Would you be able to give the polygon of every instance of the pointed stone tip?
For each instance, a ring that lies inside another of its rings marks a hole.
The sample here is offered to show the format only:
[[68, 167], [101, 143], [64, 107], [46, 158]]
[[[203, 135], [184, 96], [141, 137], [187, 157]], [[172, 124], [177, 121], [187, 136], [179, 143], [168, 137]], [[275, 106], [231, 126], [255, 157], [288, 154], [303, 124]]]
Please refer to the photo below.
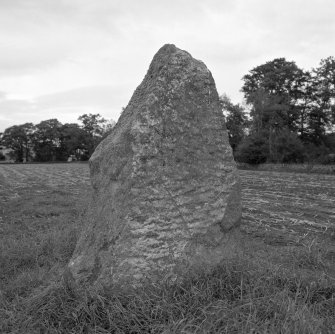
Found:
[[178, 51], [179, 49], [173, 44], [165, 44], [158, 50], [157, 54], [172, 54]]
[[150, 65], [148, 73], [151, 79], [153, 74], [154, 73], [158, 73], [161, 68], [170, 62], [172, 58], [175, 59], [171, 62], [175, 64], [180, 63], [186, 59], [190, 61], [194, 60], [190, 54], [187, 51], [180, 49], [173, 44], [164, 44], [157, 52], [154, 57]]
[[168, 44], [164, 44], [160, 49], [160, 50], [165, 51], [174, 51], [178, 49], [174, 44], [172, 44], [166, 43]]

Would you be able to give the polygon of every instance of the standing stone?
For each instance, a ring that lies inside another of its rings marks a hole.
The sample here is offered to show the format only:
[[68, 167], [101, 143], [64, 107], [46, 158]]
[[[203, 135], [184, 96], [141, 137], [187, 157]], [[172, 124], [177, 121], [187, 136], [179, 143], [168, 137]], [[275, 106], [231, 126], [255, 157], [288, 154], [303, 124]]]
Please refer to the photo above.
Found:
[[212, 267], [228, 256], [230, 239], [230, 230], [238, 225], [241, 215], [240, 185], [213, 77], [203, 62], [196, 60], [187, 52], [170, 45], [164, 45], [156, 54], [143, 81], [136, 90], [112, 132], [96, 149], [90, 160], [90, 170], [93, 195], [85, 216], [86, 224], [69, 265], [70, 271], [76, 281], [92, 284], [99, 283], [106, 285], [118, 284], [122, 285], [129, 284], [136, 285], [146, 278], [157, 279], [167, 277], [173, 279], [180, 278], [193, 269]]

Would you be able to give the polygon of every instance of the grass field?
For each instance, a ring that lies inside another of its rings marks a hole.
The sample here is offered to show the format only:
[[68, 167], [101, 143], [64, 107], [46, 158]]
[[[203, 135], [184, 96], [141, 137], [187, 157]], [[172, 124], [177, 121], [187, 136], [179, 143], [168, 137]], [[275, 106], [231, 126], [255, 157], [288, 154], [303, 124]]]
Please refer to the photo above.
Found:
[[118, 291], [94, 290], [77, 286], [63, 277], [62, 272], [72, 253], [81, 227], [80, 215], [89, 197], [90, 188], [88, 164], [28, 164], [24, 165], [0, 165], [0, 333], [274, 333], [335, 333], [335, 176], [330, 175], [240, 170], [243, 188], [243, 214], [241, 239], [244, 245], [244, 254], [229, 262], [222, 264], [211, 273], [193, 277], [177, 286], [164, 283], [160, 286], [154, 285], [138, 291]]

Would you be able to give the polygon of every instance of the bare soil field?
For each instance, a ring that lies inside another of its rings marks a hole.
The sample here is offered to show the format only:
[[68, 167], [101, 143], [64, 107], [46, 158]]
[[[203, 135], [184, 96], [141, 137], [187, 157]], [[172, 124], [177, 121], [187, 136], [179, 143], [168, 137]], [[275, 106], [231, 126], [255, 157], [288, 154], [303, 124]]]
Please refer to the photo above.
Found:
[[34, 233], [38, 234], [38, 229], [46, 230], [51, 226], [55, 226], [59, 221], [74, 218], [78, 213], [78, 205], [81, 205], [90, 188], [88, 164], [28, 164], [24, 165], [12, 164], [10, 165], [0, 165], [0, 237], [18, 235], [23, 236], [28, 233]]
[[335, 175], [335, 164], [319, 164], [307, 163], [303, 164], [285, 163], [280, 164], [270, 163], [266, 163], [258, 165], [252, 165], [245, 163], [238, 163], [238, 167], [239, 169], [259, 171], [265, 171], [288, 172], [307, 173], [326, 174]]
[[89, 175], [88, 164], [84, 163], [72, 164], [16, 164], [0, 165], [0, 198], [2, 202], [17, 198], [24, 194], [31, 193], [31, 195], [38, 195], [49, 190], [62, 190], [77, 194], [81, 190], [89, 185]]
[[[242, 229], [246, 232], [259, 236], [264, 235], [273, 240], [274, 243], [283, 244], [293, 242], [309, 235], [335, 239], [335, 176], [323, 174], [313, 174], [265, 171], [239, 170], [242, 182], [243, 212]], [[38, 210], [44, 207], [36, 205], [36, 198], [42, 199], [43, 203], [49, 199], [49, 207], [52, 203], [52, 194], [59, 193], [70, 198], [76, 203], [80, 201], [83, 195], [90, 191], [90, 185], [88, 164], [43, 164], [11, 165], [0, 165], [0, 224], [9, 225], [4, 221], [10, 219], [10, 214], [19, 215], [23, 221], [26, 211], [21, 211], [21, 207], [14, 204], [23, 200], [27, 202], [24, 207], [30, 202], [36, 218], [42, 218], [43, 214], [39, 216]], [[52, 217], [55, 213], [49, 212], [48, 215]]]
[[258, 235], [266, 235], [269, 242], [280, 245], [298, 241], [307, 237], [321, 238], [335, 241], [335, 176], [322, 174], [312, 174], [264, 171], [254, 171], [240, 170], [242, 185], [243, 209], [243, 222], [242, 226], [245, 231]]
[[[334, 333], [335, 329], [335, 175], [264, 171], [239, 170], [242, 183], [243, 214], [241, 229], [246, 252], [241, 265], [233, 264], [217, 271], [211, 279], [199, 280], [189, 285], [188, 296], [185, 300], [184, 311], [180, 312], [180, 298], [187, 295], [183, 289], [158, 291], [148, 302], [148, 314], [139, 308], [123, 308], [122, 323], [119, 328], [134, 328], [130, 330], [112, 330], [113, 322], [106, 324], [111, 315], [103, 312], [116, 308], [119, 315], [121, 305], [107, 301], [107, 296], [92, 295], [89, 303], [97, 306], [103, 300], [106, 305], [96, 314], [92, 315], [87, 296], [83, 299], [82, 295], [62, 286], [62, 273], [73, 252], [81, 226], [80, 214], [84, 209], [91, 192], [88, 163], [67, 163], [61, 164], [42, 164], [0, 165], [0, 333], [23, 333], [22, 328], [31, 328], [31, 333], [149, 333], [161, 333], [162, 328], [170, 328], [163, 333], [222, 333], [224, 328], [230, 332], [253, 333], [257, 332], [290, 333]], [[137, 312], [151, 326], [157, 326], [160, 330], [138, 329], [140, 325], [126, 322]], [[163, 306], [159, 305], [166, 300], [158, 296], [160, 292], [164, 297], [171, 292], [171, 304]], [[161, 307], [162, 318], [152, 317], [152, 307]], [[143, 299], [150, 298], [146, 295], [130, 296], [141, 304]], [[100, 325], [90, 320], [96, 316], [102, 319]], [[225, 287], [217, 296], [218, 282]], [[225, 299], [228, 292], [234, 296], [230, 301]], [[44, 287], [49, 291], [38, 297]], [[197, 322], [197, 331], [190, 329]], [[54, 290], [46, 288], [54, 283]], [[191, 318], [199, 311], [199, 318]], [[203, 329], [211, 325], [211, 331]], [[249, 285], [242, 289], [243, 283]], [[195, 303], [190, 306], [190, 300]]]

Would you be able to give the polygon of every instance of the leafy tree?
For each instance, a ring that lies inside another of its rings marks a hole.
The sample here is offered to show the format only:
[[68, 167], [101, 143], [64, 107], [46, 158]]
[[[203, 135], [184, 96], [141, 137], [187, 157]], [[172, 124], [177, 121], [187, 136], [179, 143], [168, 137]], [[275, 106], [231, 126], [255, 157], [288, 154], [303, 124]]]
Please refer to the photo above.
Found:
[[0, 143], [13, 150], [13, 154], [16, 161], [28, 160], [33, 158], [37, 161], [43, 161], [41, 162], [60, 160], [62, 161], [67, 160], [70, 155], [76, 155], [77, 159], [87, 160], [93, 152], [98, 143], [111, 132], [115, 124], [113, 120], [107, 121], [98, 114], [84, 114], [78, 118], [82, 121], [82, 125], [71, 123], [63, 124], [56, 119], [51, 119], [43, 121], [36, 125], [30, 123], [26, 123], [22, 125], [16, 125], [6, 129], [4, 133], [0, 133]]
[[241, 105], [237, 104], [233, 104], [230, 99], [227, 95], [223, 94], [220, 98], [221, 105], [226, 119], [226, 125], [228, 132], [230, 145], [235, 153], [237, 147], [244, 137], [245, 135], [248, 124], [248, 118], [246, 113], [244, 109]]
[[36, 156], [36, 160], [44, 162], [49, 161], [53, 161], [57, 160], [61, 144], [60, 139], [60, 131], [62, 124], [56, 119], [51, 119], [40, 122], [36, 125], [36, 129], [34, 133], [33, 142]]
[[263, 144], [268, 146], [266, 155], [268, 161], [279, 162], [301, 162], [307, 157], [318, 162], [324, 154], [331, 150], [327, 135], [333, 131], [335, 122], [335, 57], [329, 57], [322, 60], [319, 67], [311, 71], [303, 71], [293, 62], [288, 62], [283, 58], [279, 58], [256, 67], [243, 77], [244, 83], [242, 88], [247, 102], [251, 105], [251, 117], [252, 121], [250, 132], [252, 136], [246, 140], [239, 149], [239, 153], [244, 152], [243, 148], [250, 146], [254, 148], [255, 144], [260, 142], [254, 139], [263, 137]]
[[274, 128], [269, 139], [267, 132], [253, 133], [243, 139], [241, 143], [238, 147], [235, 155], [238, 161], [253, 164], [258, 164], [267, 162], [282, 163], [299, 163], [304, 161], [305, 157], [305, 150], [303, 144], [296, 134], [286, 129]]
[[265, 130], [269, 132], [270, 128], [273, 123], [278, 123], [280, 126], [289, 128], [290, 130], [295, 131], [297, 127], [298, 114], [297, 101], [299, 97], [299, 84], [302, 79], [304, 72], [293, 62], [289, 62], [284, 58], [278, 58], [256, 67], [243, 77], [244, 83], [242, 90], [248, 103], [252, 105], [252, 109], [251, 114], [253, 122], [253, 131], [259, 132]]
[[258, 164], [266, 162], [269, 153], [268, 151], [269, 145], [268, 147], [267, 136], [264, 132], [254, 133], [244, 138], [238, 147], [235, 156], [237, 161], [252, 164]]
[[276, 163], [300, 163], [304, 162], [305, 156], [305, 150], [303, 145], [301, 141], [296, 134], [292, 132], [287, 129], [284, 129], [278, 133], [274, 140], [273, 144], [272, 153], [272, 161]]
[[58, 151], [58, 159], [63, 160], [67, 160], [70, 155], [75, 155], [78, 160], [82, 159], [85, 151], [87, 150], [88, 143], [88, 139], [87, 134], [78, 124], [74, 123], [66, 123], [60, 127], [59, 132], [59, 137], [60, 143]]
[[26, 162], [31, 158], [32, 142], [32, 138], [34, 130], [34, 125], [31, 123], [27, 123], [20, 125], [15, 125], [6, 129], [3, 134], [1, 139], [1, 143], [5, 146], [12, 149], [15, 161], [21, 162], [25, 160]]
[[105, 125], [107, 121], [99, 114], [84, 114], [77, 119], [82, 122], [82, 129], [86, 132], [87, 138], [87, 148], [88, 154], [90, 157], [95, 148], [99, 143], [102, 139], [104, 132], [104, 125]]
[[297, 97], [296, 106], [298, 114], [297, 125], [297, 132], [299, 136], [302, 141], [306, 141], [309, 131], [308, 127], [308, 123], [310, 112], [314, 102], [315, 86], [312, 77], [312, 73], [308, 71], [304, 71], [298, 79], [297, 77]]
[[331, 152], [335, 153], [335, 133], [333, 130], [333, 132], [326, 134], [325, 139], [325, 145], [329, 148]]
[[313, 76], [311, 80], [313, 90], [312, 101], [308, 121], [308, 126], [310, 139], [314, 144], [319, 145], [323, 143], [327, 130], [330, 130], [335, 123], [335, 57], [329, 57], [321, 60], [319, 67], [313, 70]]

